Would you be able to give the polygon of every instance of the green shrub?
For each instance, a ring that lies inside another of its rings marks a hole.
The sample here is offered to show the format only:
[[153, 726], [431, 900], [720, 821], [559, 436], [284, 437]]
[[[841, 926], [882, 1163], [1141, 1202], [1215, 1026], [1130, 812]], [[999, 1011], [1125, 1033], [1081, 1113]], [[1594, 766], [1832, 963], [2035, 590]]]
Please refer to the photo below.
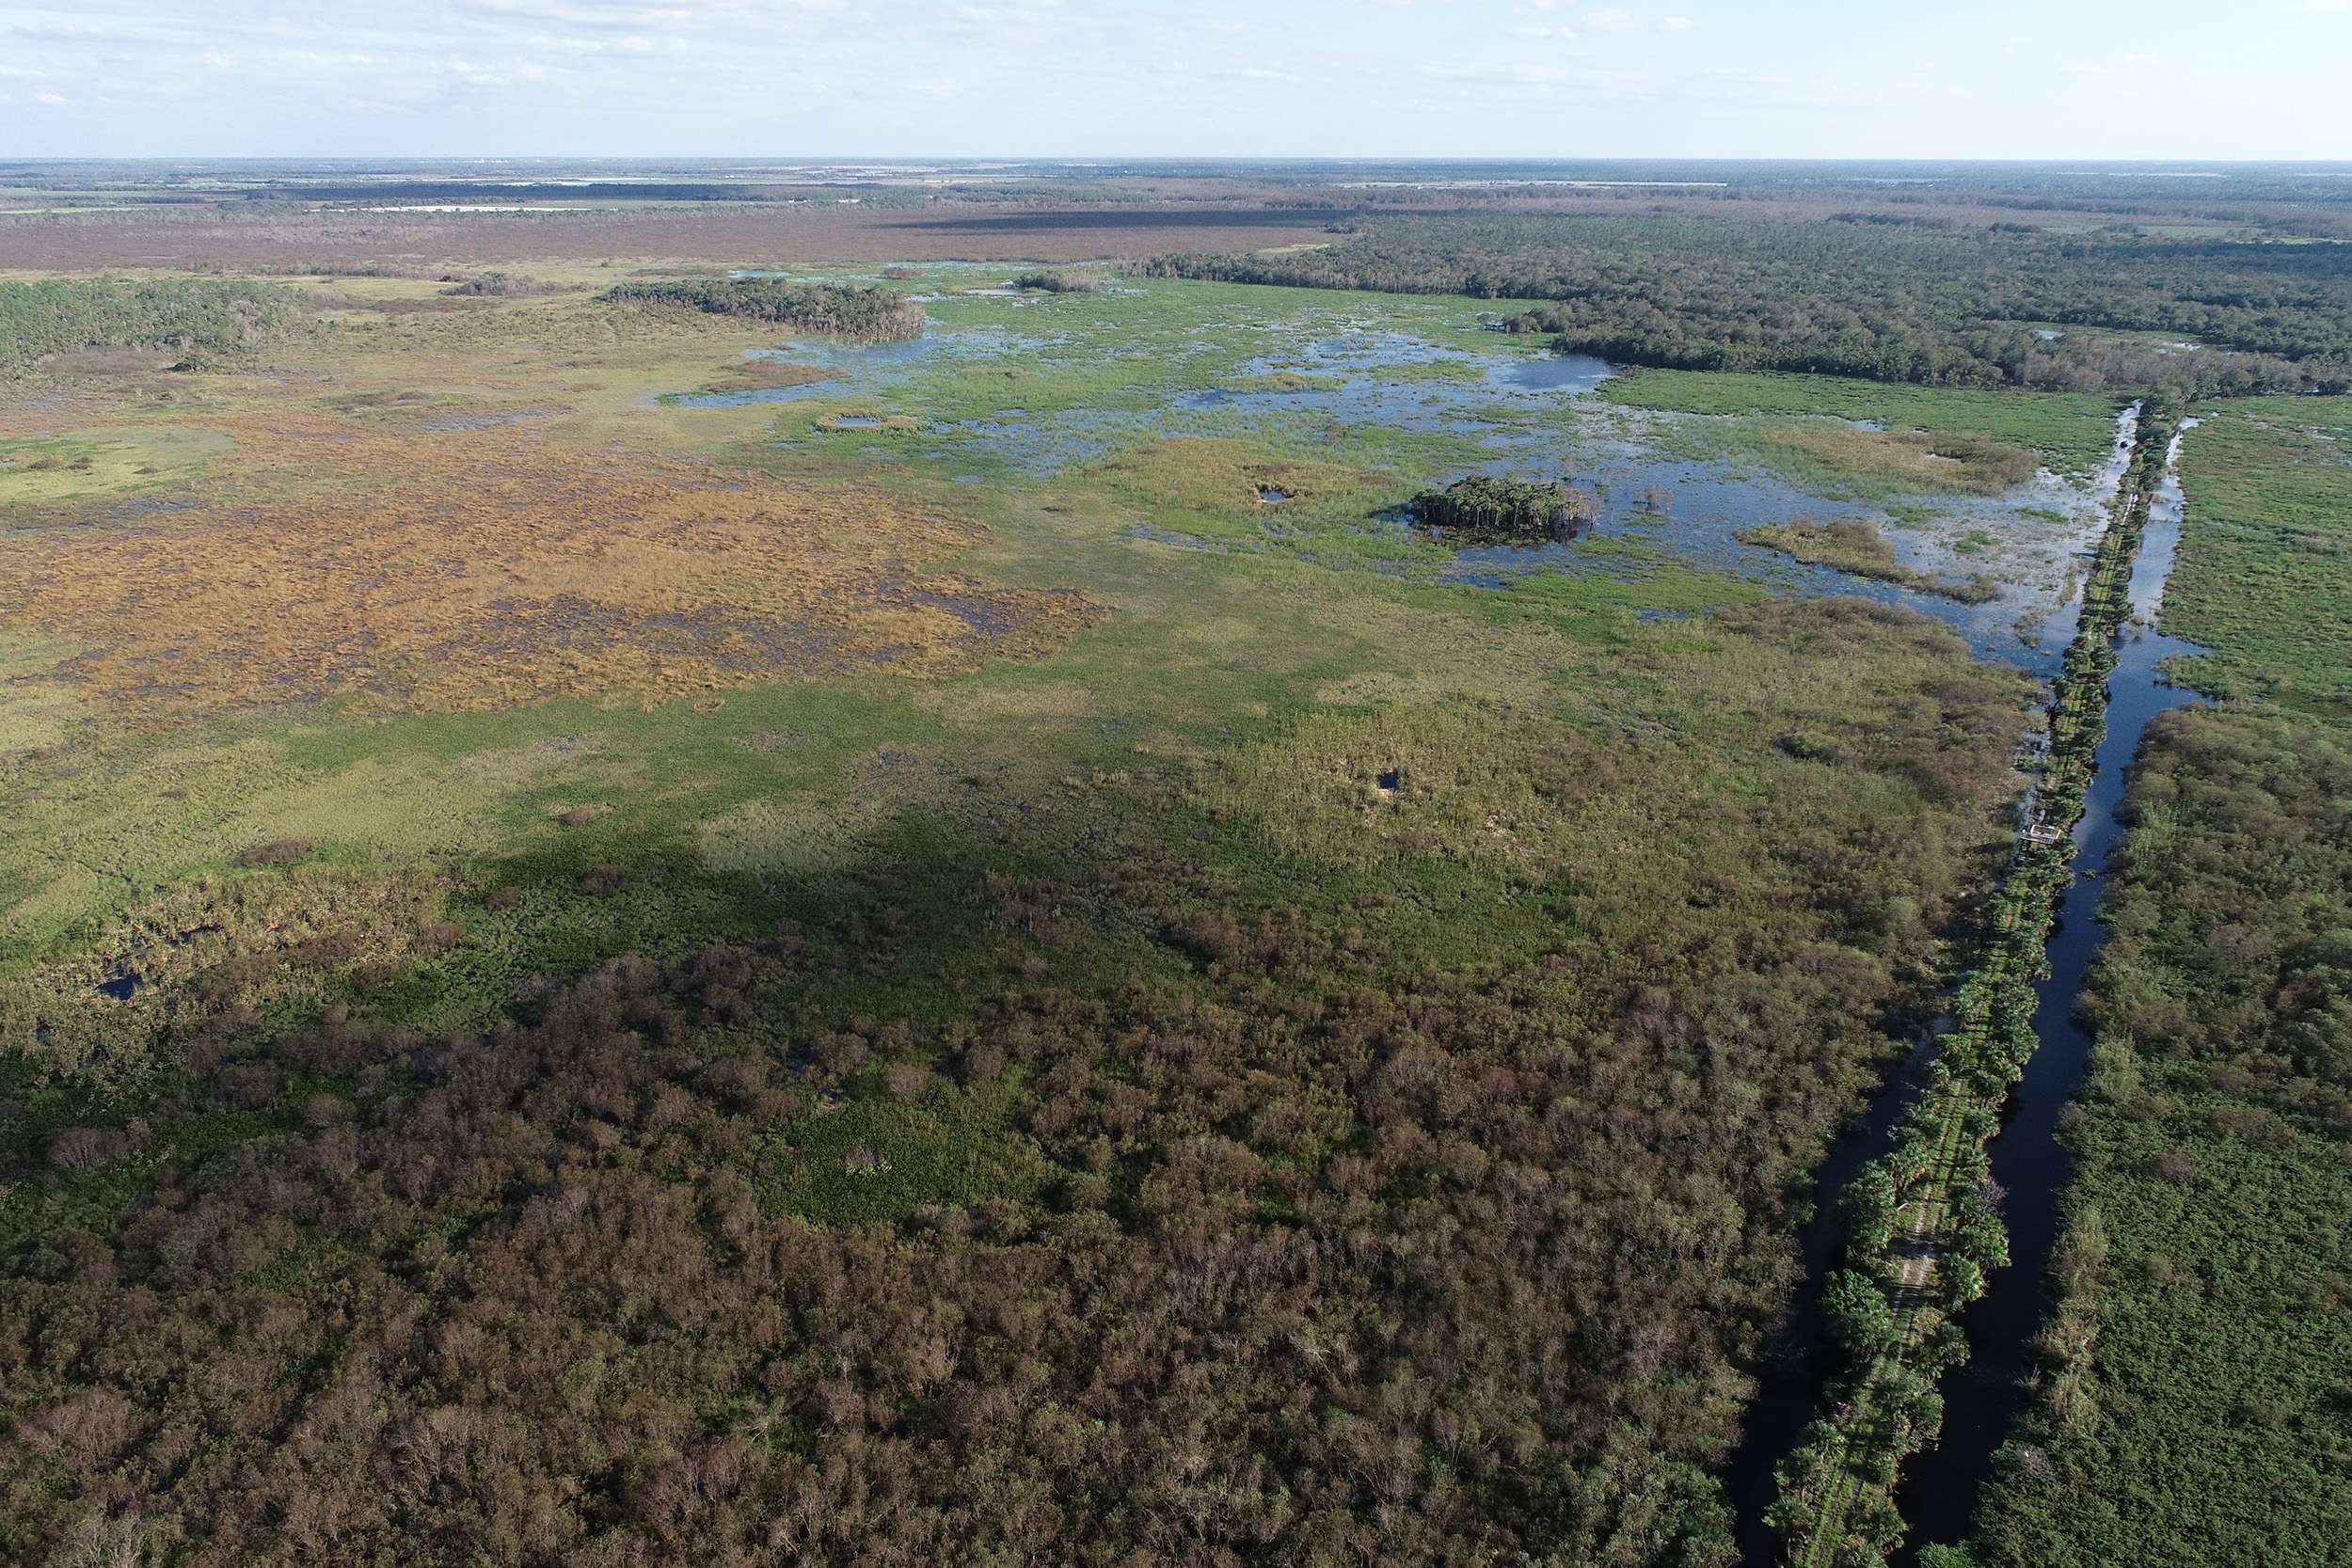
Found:
[[799, 283], [774, 278], [721, 278], [620, 284], [597, 297], [611, 303], [680, 306], [714, 314], [737, 316], [775, 324], [796, 331], [875, 341], [915, 339], [922, 335], [925, 315], [920, 305], [897, 290], [823, 283]]
[[103, 278], [0, 281], [0, 377], [23, 375], [46, 356], [86, 348], [121, 348], [151, 345], [176, 347], [196, 362], [249, 350], [278, 336], [292, 319], [295, 296], [283, 286], [238, 280], [185, 278], [141, 280]]

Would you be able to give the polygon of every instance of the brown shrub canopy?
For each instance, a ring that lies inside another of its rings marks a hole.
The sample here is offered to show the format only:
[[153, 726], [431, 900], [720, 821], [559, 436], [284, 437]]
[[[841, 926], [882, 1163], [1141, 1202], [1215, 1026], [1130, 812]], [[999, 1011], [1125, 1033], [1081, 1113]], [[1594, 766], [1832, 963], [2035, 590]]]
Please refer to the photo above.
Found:
[[63, 672], [118, 703], [158, 716], [215, 712], [253, 704], [354, 699], [366, 707], [482, 710], [564, 695], [628, 694], [649, 703], [763, 679], [876, 668], [926, 675], [968, 669], [989, 655], [1031, 653], [1057, 642], [1095, 612], [1075, 595], [1000, 591], [925, 570], [977, 540], [976, 524], [863, 487], [812, 488], [627, 451], [571, 451], [513, 425], [416, 438], [301, 415], [233, 421], [239, 480], [207, 503], [104, 531], [43, 529], [0, 542], [0, 612], [83, 642]]

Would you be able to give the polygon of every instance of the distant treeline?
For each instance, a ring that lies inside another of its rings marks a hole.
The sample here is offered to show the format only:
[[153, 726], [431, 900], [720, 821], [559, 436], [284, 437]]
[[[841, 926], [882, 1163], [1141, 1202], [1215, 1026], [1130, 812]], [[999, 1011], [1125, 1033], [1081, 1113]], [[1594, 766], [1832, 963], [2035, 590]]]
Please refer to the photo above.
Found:
[[382, 201], [503, 204], [555, 201], [591, 203], [619, 200], [679, 202], [809, 200], [811, 187], [703, 182], [660, 182], [613, 180], [600, 182], [487, 182], [466, 181], [342, 182], [270, 185], [235, 193], [246, 201]]
[[[1746, 223], [1734, 220], [1573, 215], [1375, 218], [1353, 239], [1324, 249], [1274, 256], [1191, 254], [1157, 259], [1142, 270], [1156, 276], [1545, 302], [1508, 317], [1508, 330], [1553, 335], [1563, 348], [1630, 364], [1681, 369], [1802, 372], [1923, 384], [2235, 392], [2352, 386], [2352, 255], [2340, 245], [2157, 239], [2113, 233], [2064, 237], [2010, 229], [1956, 232], [1901, 225]], [[2172, 342], [2082, 337], [2079, 328], [2160, 335]]]
[[23, 375], [46, 356], [77, 349], [167, 345], [197, 353], [230, 353], [254, 346], [279, 332], [291, 315], [295, 297], [281, 286], [238, 280], [195, 279], [128, 280], [103, 278], [0, 281], [0, 378]]
[[787, 326], [795, 330], [876, 341], [919, 338], [923, 332], [924, 315], [921, 306], [900, 292], [884, 288], [803, 283], [770, 278], [717, 278], [621, 284], [598, 297], [619, 303], [686, 306], [714, 314], [742, 316]]

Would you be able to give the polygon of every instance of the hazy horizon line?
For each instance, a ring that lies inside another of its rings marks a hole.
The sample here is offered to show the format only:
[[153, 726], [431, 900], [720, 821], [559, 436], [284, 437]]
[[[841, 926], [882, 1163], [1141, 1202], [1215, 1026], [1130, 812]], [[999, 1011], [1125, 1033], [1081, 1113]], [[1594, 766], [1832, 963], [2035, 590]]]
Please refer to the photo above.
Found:
[[2315, 156], [2215, 157], [2193, 155], [2164, 156], [1923, 154], [1894, 156], [1747, 153], [1726, 154], [1586, 154], [1270, 153], [1245, 155], [1172, 152], [1129, 153], [1013, 153], [1000, 152], [874, 153], [757, 152], [516, 152], [428, 153], [388, 151], [352, 153], [235, 152], [114, 153], [76, 155], [12, 153], [0, 149], [0, 161], [26, 165], [304, 162], [318, 163], [410, 162], [415, 163], [516, 162], [587, 163], [710, 161], [895, 165], [941, 164], [999, 164], [1171, 163], [1265, 166], [1292, 164], [1481, 165], [1540, 166], [1580, 165], [1948, 165], [2033, 166], [2069, 164], [2131, 166], [2179, 166], [2231, 167], [2316, 166], [2352, 168], [2352, 158]]

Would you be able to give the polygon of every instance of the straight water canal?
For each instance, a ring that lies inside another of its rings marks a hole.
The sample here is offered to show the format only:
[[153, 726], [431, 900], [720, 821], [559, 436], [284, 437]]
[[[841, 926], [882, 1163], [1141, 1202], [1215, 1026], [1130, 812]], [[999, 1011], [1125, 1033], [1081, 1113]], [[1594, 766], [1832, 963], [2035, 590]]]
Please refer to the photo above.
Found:
[[2170, 658], [2202, 654], [2200, 645], [2158, 633], [2153, 626], [2177, 549], [2185, 502], [2177, 472], [2180, 444], [2192, 420], [2173, 438], [2130, 578], [2132, 618], [2116, 639], [2117, 662], [2109, 676], [2106, 728], [2083, 814], [2074, 830], [2074, 880], [2063, 897], [2058, 928], [2046, 947], [2051, 973], [2036, 986], [2038, 1047], [2010, 1095], [2010, 1114], [1988, 1151], [2010, 1238], [2011, 1264], [1989, 1276], [1988, 1291], [1964, 1316], [1974, 1354], [1942, 1382], [1946, 1416], [1939, 1445], [1915, 1462], [1897, 1497], [1912, 1526], [1909, 1547], [1895, 1560], [1908, 1564], [1925, 1544], [1958, 1542], [1966, 1535], [1994, 1456], [2028, 1395], [2038, 1338], [2052, 1305], [2046, 1274], [2059, 1227], [2059, 1199], [2073, 1173], [2073, 1159], [2058, 1138], [2060, 1117], [2088, 1069], [2093, 1039], [2075, 1021], [2078, 998], [2106, 933], [2098, 917], [2108, 861], [2118, 838], [2127, 771], [2149, 724], [2160, 714], [2204, 699], [2164, 679], [2162, 665]]
[[[2160, 713], [2203, 700], [2164, 678], [2164, 662], [2205, 650], [2153, 629], [2178, 546], [2184, 501], [2178, 476], [2179, 448], [2190, 420], [2172, 437], [2133, 565], [2129, 590], [2132, 615], [2116, 636], [2104, 731], [2083, 812], [2073, 832], [2072, 879], [2045, 950], [2049, 972], [2035, 987], [2037, 1047], [2011, 1092], [2002, 1129], [1987, 1149], [2012, 1257], [1963, 1318], [1973, 1347], [1970, 1358], [1940, 1383], [1946, 1409], [1938, 1444], [1910, 1460], [1897, 1498], [1910, 1528], [1897, 1568], [1915, 1563], [1923, 1545], [1964, 1540], [1997, 1451], [2028, 1395], [2038, 1336], [2051, 1306], [2046, 1275], [2073, 1161], [2058, 1138], [2061, 1115], [2087, 1070], [2093, 1040], [2074, 1021], [2079, 996], [2106, 935], [2098, 917], [2107, 863], [2119, 834], [2127, 770], [2149, 725]], [[1917, 1095], [1932, 1045], [1914, 1049], [1859, 1127], [1838, 1145], [1819, 1173], [1820, 1208], [1800, 1238], [1806, 1279], [1788, 1333], [1759, 1372], [1759, 1391], [1725, 1481], [1738, 1517], [1741, 1560], [1754, 1568], [1780, 1562], [1783, 1544], [1763, 1518], [1777, 1491], [1773, 1468], [1799, 1444], [1831, 1362], [1820, 1309], [1822, 1280], [1839, 1259], [1841, 1237], [1833, 1199], [1867, 1163], [1884, 1152], [1900, 1116]]]

